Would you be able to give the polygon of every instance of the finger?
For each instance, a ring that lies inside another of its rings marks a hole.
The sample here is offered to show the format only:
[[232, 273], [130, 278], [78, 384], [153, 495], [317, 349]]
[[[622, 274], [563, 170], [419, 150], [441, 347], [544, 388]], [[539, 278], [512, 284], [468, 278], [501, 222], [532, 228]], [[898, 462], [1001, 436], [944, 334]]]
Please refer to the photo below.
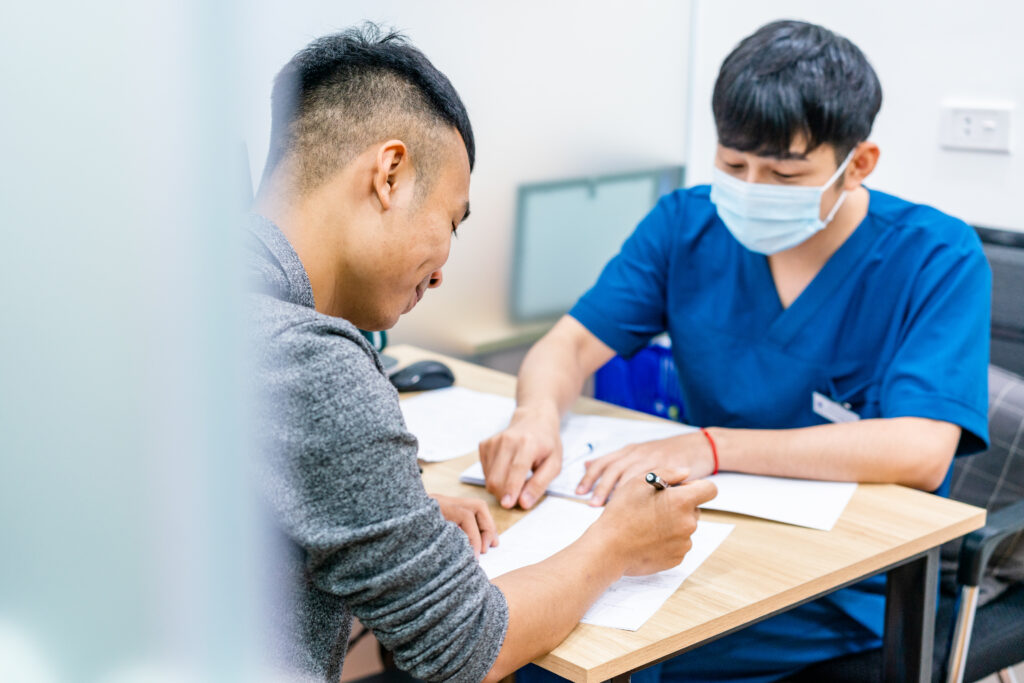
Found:
[[592, 489], [595, 482], [599, 480], [604, 472], [610, 464], [625, 456], [626, 452], [626, 448], [622, 448], [614, 452], [593, 460], [585, 462], [586, 471], [576, 490], [577, 495], [583, 495]]
[[515, 454], [515, 448], [503, 440], [491, 460], [490, 469], [485, 475], [485, 488], [497, 498], [500, 500], [504, 494], [504, 483], [507, 477], [508, 469]]
[[460, 520], [459, 525], [468, 537], [471, 546], [475, 554], [479, 555], [481, 551], [481, 538], [480, 531], [477, 525], [476, 517], [472, 510], [463, 508], [460, 512]]
[[594, 492], [589, 502], [591, 505], [598, 506], [603, 505], [612, 491], [617, 485], [629, 463], [625, 459], [621, 459], [608, 466], [603, 475], [594, 488]]
[[500, 435], [495, 435], [483, 441], [478, 444], [478, 449], [479, 459], [485, 475], [485, 479], [489, 473], [496, 449], [497, 441]]
[[[491, 436], [478, 444], [478, 452], [480, 461], [486, 476], [495, 463], [501, 456], [503, 451], [510, 450], [510, 443], [513, 439], [510, 437], [506, 429]], [[515, 446], [511, 446], [511, 450], [514, 450]]]
[[481, 552], [486, 553], [489, 547], [496, 547], [498, 542], [498, 535], [497, 528], [489, 509], [483, 501], [479, 501], [480, 505], [475, 512], [476, 521], [481, 533]]
[[530, 509], [544, 494], [551, 481], [558, 475], [561, 463], [559, 458], [548, 455], [534, 471], [532, 478], [526, 483], [519, 498], [520, 505], [525, 509]]
[[583, 495], [592, 489], [594, 482], [599, 479], [603, 470], [607, 465], [602, 458], [584, 462], [585, 472], [577, 486], [575, 492], [578, 495]]
[[513, 507], [519, 499], [528, 476], [535, 461], [524, 450], [520, 450], [511, 461], [501, 489], [500, 503], [502, 507], [509, 508]]

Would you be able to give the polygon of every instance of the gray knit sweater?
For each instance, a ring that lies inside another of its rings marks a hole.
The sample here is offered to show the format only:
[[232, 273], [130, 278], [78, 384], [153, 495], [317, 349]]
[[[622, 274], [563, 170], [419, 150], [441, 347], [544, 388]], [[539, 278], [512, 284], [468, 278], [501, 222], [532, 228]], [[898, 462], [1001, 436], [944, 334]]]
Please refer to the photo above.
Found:
[[300, 260], [280, 230], [262, 216], [249, 217], [245, 239], [253, 290], [254, 335], [258, 343], [255, 380], [259, 398], [259, 435], [264, 452], [260, 470], [262, 491], [286, 540], [277, 556], [287, 587], [275, 618], [280, 628], [278, 647], [292, 672], [338, 682], [354, 615], [395, 655], [396, 663], [415, 677], [430, 680], [479, 681], [489, 671], [503, 642], [508, 616], [504, 595], [484, 576], [461, 529], [443, 519], [438, 506], [424, 491], [416, 462], [417, 442], [405, 427], [395, 391], [384, 374], [377, 353], [348, 321], [315, 312], [312, 288]]

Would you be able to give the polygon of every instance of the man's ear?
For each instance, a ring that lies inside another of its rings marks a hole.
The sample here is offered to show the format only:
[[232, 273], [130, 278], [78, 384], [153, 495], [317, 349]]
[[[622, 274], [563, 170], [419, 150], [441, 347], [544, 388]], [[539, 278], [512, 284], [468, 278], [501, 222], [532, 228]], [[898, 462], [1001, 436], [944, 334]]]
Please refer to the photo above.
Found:
[[382, 208], [386, 210], [391, 208], [398, 188], [412, 182], [411, 166], [408, 156], [408, 149], [404, 142], [394, 139], [382, 144], [378, 149], [373, 180], [373, 188]]
[[854, 150], [853, 156], [844, 174], [843, 189], [849, 191], [853, 190], [860, 186], [867, 177], [872, 173], [876, 166], [880, 155], [880, 149], [876, 143], [869, 141], [858, 143]]

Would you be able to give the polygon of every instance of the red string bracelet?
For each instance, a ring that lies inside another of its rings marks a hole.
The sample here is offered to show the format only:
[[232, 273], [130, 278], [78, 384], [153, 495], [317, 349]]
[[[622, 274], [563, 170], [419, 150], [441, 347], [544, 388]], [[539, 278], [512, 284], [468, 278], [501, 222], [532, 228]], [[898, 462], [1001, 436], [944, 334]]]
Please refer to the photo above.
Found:
[[717, 474], [719, 470], [719, 462], [716, 445], [710, 434], [705, 428], [701, 428], [700, 431], [707, 439], [710, 445], [714, 461], [714, 469], [711, 475]]

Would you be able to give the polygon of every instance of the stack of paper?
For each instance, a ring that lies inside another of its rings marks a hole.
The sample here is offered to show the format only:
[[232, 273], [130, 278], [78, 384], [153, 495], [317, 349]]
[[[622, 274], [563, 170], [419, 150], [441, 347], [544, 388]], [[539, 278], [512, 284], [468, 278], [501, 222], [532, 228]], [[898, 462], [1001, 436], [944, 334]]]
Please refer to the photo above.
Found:
[[[515, 409], [514, 399], [457, 387], [451, 387], [404, 400], [400, 404], [408, 429], [419, 441], [418, 458], [425, 461], [440, 461], [462, 456], [476, 450], [479, 443], [506, 428]], [[608, 453], [634, 442], [662, 438], [692, 431], [693, 427], [662, 421], [646, 421], [573, 414], [569, 413], [563, 421], [562, 438], [564, 452], [592, 458]]]
[[[694, 545], [679, 566], [652, 575], [639, 577], [624, 577], [610, 586], [589, 609], [581, 620], [585, 623], [628, 630], [638, 630], [722, 542], [733, 529], [733, 525], [701, 521], [691, 539]], [[481, 566], [490, 578], [542, 561], [569, 546], [600, 516], [602, 510], [574, 502], [550, 498], [544, 501], [501, 536], [499, 546], [480, 556]]]
[[[514, 399], [456, 387], [426, 393], [401, 403], [407, 426], [419, 441], [419, 459], [435, 461], [458, 457], [475, 451], [479, 443], [507, 427], [515, 406]], [[818, 481], [729, 473], [723, 473], [710, 478], [718, 487], [718, 497], [701, 507], [753, 516], [821, 530], [831, 530], [856, 489], [856, 483]], [[694, 431], [694, 427], [663, 421], [636, 420], [588, 415], [569, 414], [563, 422], [561, 436], [563, 448], [562, 470], [549, 486], [547, 492], [552, 495], [576, 498], [575, 489], [584, 475], [586, 462], [634, 443], [662, 439]], [[462, 473], [461, 480], [467, 483], [484, 485], [484, 474], [481, 465], [477, 462]]]
[[[718, 491], [716, 498], [702, 505], [701, 508], [737, 513], [825, 531], [832, 530], [856, 489], [857, 483], [807, 480], [733, 473], [723, 473], [707, 478], [716, 484]], [[572, 464], [553, 480], [546, 492], [550, 495], [584, 500], [590, 498], [590, 494], [579, 496], [574, 493], [583, 473], [582, 459]], [[460, 480], [465, 483], [484, 486], [483, 470], [478, 462], [463, 471]]]

